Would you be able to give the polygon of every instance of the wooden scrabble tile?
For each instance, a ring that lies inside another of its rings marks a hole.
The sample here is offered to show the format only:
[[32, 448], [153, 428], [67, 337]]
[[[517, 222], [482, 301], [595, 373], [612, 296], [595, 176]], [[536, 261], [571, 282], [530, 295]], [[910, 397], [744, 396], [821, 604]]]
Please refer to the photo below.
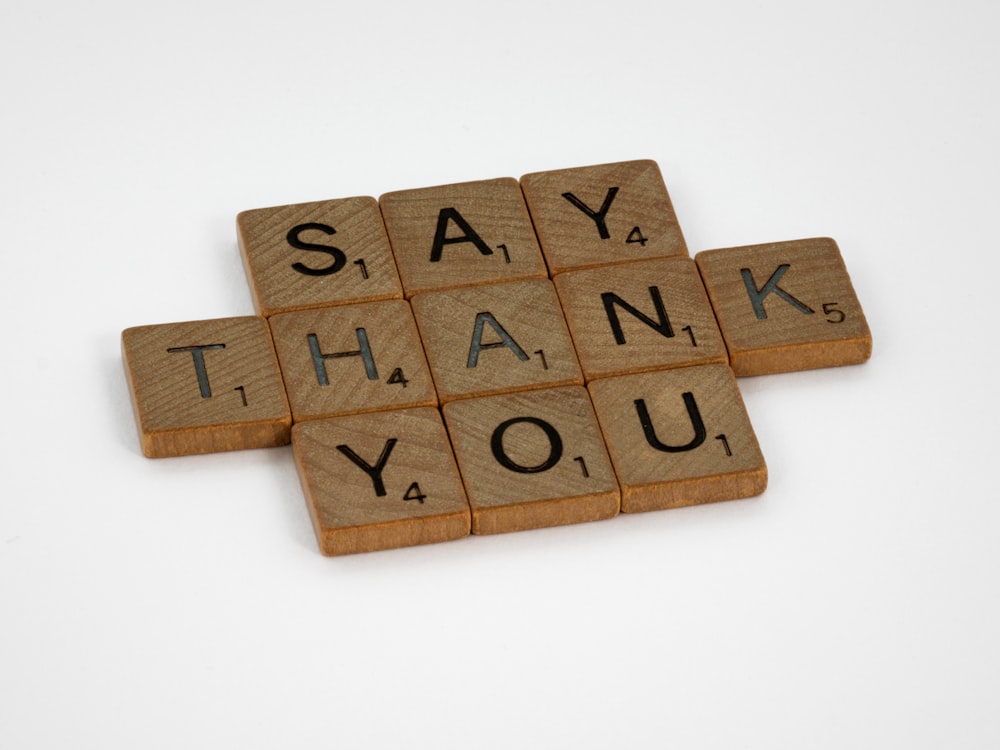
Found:
[[271, 317], [269, 321], [294, 421], [397, 408], [438, 405], [433, 383], [409, 305], [405, 300], [384, 301], [278, 314]]
[[521, 184], [550, 273], [554, 275], [575, 268], [583, 268], [620, 262], [668, 256], [688, 256], [688, 251], [658, 165], [649, 159], [525, 174], [521, 179]]
[[279, 312], [403, 297], [402, 290], [376, 199], [369, 197], [347, 198], [250, 210], [240, 213], [237, 218], [239, 244], [256, 310], [265, 317]]
[[530, 280], [483, 286], [460, 288], [416, 295], [411, 301], [439, 398], [443, 402], [460, 398], [560, 385], [583, 384], [583, 379], [554, 287], [549, 280]]
[[872, 338], [837, 244], [829, 237], [713, 250], [698, 253], [696, 259], [728, 349], [732, 368], [739, 377], [862, 363], [871, 356]]
[[270, 335], [264, 319], [256, 317], [231, 318], [133, 327], [122, 332], [122, 353], [143, 452], [148, 457], [164, 457], [288, 444], [291, 417]]
[[726, 365], [705, 365], [595, 380], [588, 385], [622, 492], [621, 511], [628, 512], [656, 510], [752, 496], [764, 491], [767, 479], [766, 467], [733, 374]]
[[568, 271], [555, 277], [554, 282], [565, 313], [585, 379], [698, 364], [728, 363], [727, 352], [694, 261], [684, 256], [619, 264], [614, 266]]
[[476, 534], [497, 533], [604, 519], [619, 513], [619, 491], [587, 391], [579, 385], [457, 401], [445, 404], [443, 412], [472, 510], [472, 531]]
[[326, 555], [340, 555], [452, 540], [470, 534], [470, 512], [463, 487], [438, 410], [433, 407], [390, 411], [298, 423], [292, 429], [293, 453], [321, 551]]
[[419, 292], [519, 279], [547, 277], [547, 272], [518, 182], [511, 178], [496, 179], [386, 193], [378, 199], [407, 298]]

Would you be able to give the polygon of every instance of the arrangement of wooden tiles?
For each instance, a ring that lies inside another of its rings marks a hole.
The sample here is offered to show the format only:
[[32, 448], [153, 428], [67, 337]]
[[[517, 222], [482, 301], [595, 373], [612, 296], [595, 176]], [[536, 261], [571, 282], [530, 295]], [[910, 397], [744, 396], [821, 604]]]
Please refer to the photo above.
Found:
[[337, 555], [610, 518], [621, 512], [639, 512], [754, 496], [766, 489], [767, 470], [735, 377], [862, 363], [871, 356], [871, 335], [836, 242], [822, 238], [704, 251], [691, 260], [658, 165], [641, 160], [427, 188], [245, 211], [237, 217], [239, 245], [258, 316], [135, 327], [122, 333], [123, 358], [144, 455], [161, 457], [290, 444], [322, 553]]

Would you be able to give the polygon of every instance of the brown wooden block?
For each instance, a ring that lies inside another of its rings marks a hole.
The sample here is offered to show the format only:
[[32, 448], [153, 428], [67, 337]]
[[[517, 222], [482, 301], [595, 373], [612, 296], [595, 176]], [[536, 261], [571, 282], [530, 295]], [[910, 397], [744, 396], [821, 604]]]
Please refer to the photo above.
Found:
[[621, 512], [649, 511], [747, 497], [764, 492], [768, 473], [732, 371], [726, 365], [705, 365], [595, 380], [588, 385], [621, 489]]
[[628, 261], [668, 256], [688, 256], [687, 248], [658, 165], [649, 159], [526, 174], [521, 179], [521, 184], [549, 270], [552, 275], [568, 270]]
[[264, 319], [256, 317], [231, 318], [141, 326], [127, 329], [122, 333], [123, 357], [143, 452], [147, 457], [164, 457], [281, 445], [289, 443], [291, 417], [270, 335]]
[[470, 512], [463, 487], [438, 410], [431, 408], [415, 408], [298, 423], [292, 430], [293, 453], [321, 551], [326, 555], [339, 555], [446, 541], [468, 536], [470, 529]]
[[472, 509], [472, 529], [474, 534], [488, 534], [605, 519], [619, 513], [619, 490], [588, 394], [583, 387], [571, 386], [457, 401], [445, 404], [443, 412]]
[[500, 284], [453, 289], [416, 295], [411, 301], [439, 397], [442, 402], [460, 398], [561, 385], [582, 384], [583, 379], [554, 287], [549, 280], [530, 280]]
[[871, 356], [872, 338], [836, 242], [828, 237], [713, 250], [698, 253], [696, 259], [728, 349], [732, 368], [739, 377], [862, 363]]
[[240, 213], [237, 218], [239, 244], [256, 310], [265, 317], [280, 312], [403, 297], [402, 290], [376, 199], [370, 197], [347, 198], [250, 210]]
[[496, 179], [385, 193], [378, 199], [407, 298], [415, 293], [470, 285], [530, 278], [546, 278], [547, 272], [518, 182], [511, 178]]
[[613, 266], [571, 271], [558, 275], [554, 281], [586, 379], [690, 365], [728, 362], [727, 352], [694, 261], [688, 258], [675, 257], [632, 262]]
[[294, 421], [397, 408], [438, 405], [433, 383], [409, 305], [404, 299], [277, 314], [269, 320]]

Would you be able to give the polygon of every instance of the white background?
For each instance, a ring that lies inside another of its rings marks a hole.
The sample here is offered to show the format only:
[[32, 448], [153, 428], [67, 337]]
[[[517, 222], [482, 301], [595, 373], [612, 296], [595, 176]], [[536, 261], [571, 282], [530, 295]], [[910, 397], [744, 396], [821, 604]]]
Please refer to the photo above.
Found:
[[[995, 346], [1000, 108], [997, 95], [999, 6], [994, 2], [541, 2], [225, 3], [5, 2], [0, 7], [0, 288], [3, 313], [0, 508], [0, 745], [4, 748], [272, 748], [278, 747], [589, 748], [996, 748], [1000, 742], [1000, 533]], [[771, 474], [768, 492], [757, 499], [336, 559], [319, 555], [288, 448], [153, 461], [140, 455], [119, 352], [119, 332], [129, 326], [253, 313], [235, 239], [235, 215], [245, 209], [632, 159], [659, 161], [691, 251], [828, 234], [838, 240], [874, 334], [874, 358], [861, 366], [740, 381]]]

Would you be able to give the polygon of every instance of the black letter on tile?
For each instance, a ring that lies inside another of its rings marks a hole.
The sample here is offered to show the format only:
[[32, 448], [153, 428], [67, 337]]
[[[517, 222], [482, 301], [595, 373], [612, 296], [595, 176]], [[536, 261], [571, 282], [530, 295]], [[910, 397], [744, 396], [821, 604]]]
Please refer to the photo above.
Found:
[[210, 350], [219, 350], [225, 348], [225, 344], [213, 344], [211, 345], [167, 348], [167, 353], [186, 352], [190, 352], [192, 355], [201, 397], [208, 398], [212, 395], [204, 359], [203, 351]]
[[[430, 258], [431, 263], [441, 261], [443, 245], [468, 242], [472, 242], [482, 255], [492, 255], [493, 251], [454, 207], [447, 207], [440, 210]], [[453, 222], [465, 233], [456, 237], [447, 238], [448, 225], [449, 221]]]
[[618, 317], [613, 305], [617, 304], [666, 338], [672, 338], [674, 334], [661, 297], [658, 287], [651, 285], [648, 289], [658, 318], [658, 322], [647, 316], [623, 300], [617, 295], [611, 292], [602, 293], [601, 298], [617, 344], [621, 345], [627, 343]]
[[335, 353], [322, 353], [319, 346], [318, 338], [315, 333], [306, 334], [318, 382], [322, 386], [330, 385], [325, 365], [326, 359], [356, 356], [361, 356], [364, 362], [367, 378], [371, 380], [378, 380], [378, 374], [365, 328], [357, 328], [356, 335], [360, 346], [360, 350]]
[[[481, 312], [477, 314], [474, 331], [467, 362], [467, 368], [473, 368], [477, 366], [481, 349], [490, 349], [504, 347], [511, 349], [520, 361], [526, 361], [530, 358], [524, 351], [496, 320], [490, 312]], [[489, 323], [492, 328], [500, 337], [501, 341], [485, 344], [481, 343], [485, 323]]]
[[692, 450], [700, 446], [706, 440], [706, 430], [692, 392], [684, 392], [682, 396], [695, 433], [694, 437], [688, 444], [681, 446], [670, 446], [663, 443], [657, 438], [649, 413], [644, 400], [640, 399], [635, 400], [634, 404], [647, 441], [650, 446], [657, 450], [669, 453], [678, 453]]
[[338, 445], [336, 448], [366, 473], [372, 480], [376, 496], [381, 497], [387, 495], [382, 478], [382, 471], [397, 441], [397, 438], [390, 438], [386, 442], [382, 452], [375, 466], [371, 466], [354, 452], [350, 447], [345, 444]]
[[741, 274], [755, 312], [756, 317], [761, 320], [767, 319], [767, 315], [762, 302], [771, 292], [775, 292], [783, 299], [804, 314], [813, 314], [813, 310], [784, 290], [779, 287], [778, 283], [790, 266], [789, 264], [781, 264], [775, 271], [764, 285], [758, 290], [750, 268], [741, 268]]
[[616, 195], [619, 189], [618, 187], [610, 187], [601, 208], [596, 212], [584, 203], [576, 196], [570, 192], [563, 193], [562, 196], [585, 214], [595, 221], [601, 239], [610, 239], [610, 234], [605, 222], [605, 218]]
[[318, 269], [311, 268], [299, 262], [293, 263], [292, 268], [302, 274], [313, 276], [321, 276], [333, 274], [342, 269], [346, 263], [346, 256], [343, 251], [336, 247], [304, 242], [298, 238], [301, 233], [308, 230], [317, 230], [329, 235], [335, 234], [335, 229], [327, 225], [318, 223], [305, 223], [294, 227], [288, 231], [286, 237], [287, 241], [292, 247], [303, 250], [321, 252], [325, 253], [334, 258], [333, 265]]
[[[560, 461], [563, 451], [563, 445], [560, 435], [552, 425], [542, 419], [531, 417], [515, 417], [502, 422], [493, 432], [491, 440], [491, 451], [498, 462], [510, 471], [527, 474], [543, 472], [553, 467]], [[521, 422], [533, 424], [541, 428], [548, 438], [550, 443], [550, 452], [548, 458], [536, 466], [526, 467], [516, 463], [508, 457], [503, 448], [503, 438], [507, 429], [513, 425]]]

